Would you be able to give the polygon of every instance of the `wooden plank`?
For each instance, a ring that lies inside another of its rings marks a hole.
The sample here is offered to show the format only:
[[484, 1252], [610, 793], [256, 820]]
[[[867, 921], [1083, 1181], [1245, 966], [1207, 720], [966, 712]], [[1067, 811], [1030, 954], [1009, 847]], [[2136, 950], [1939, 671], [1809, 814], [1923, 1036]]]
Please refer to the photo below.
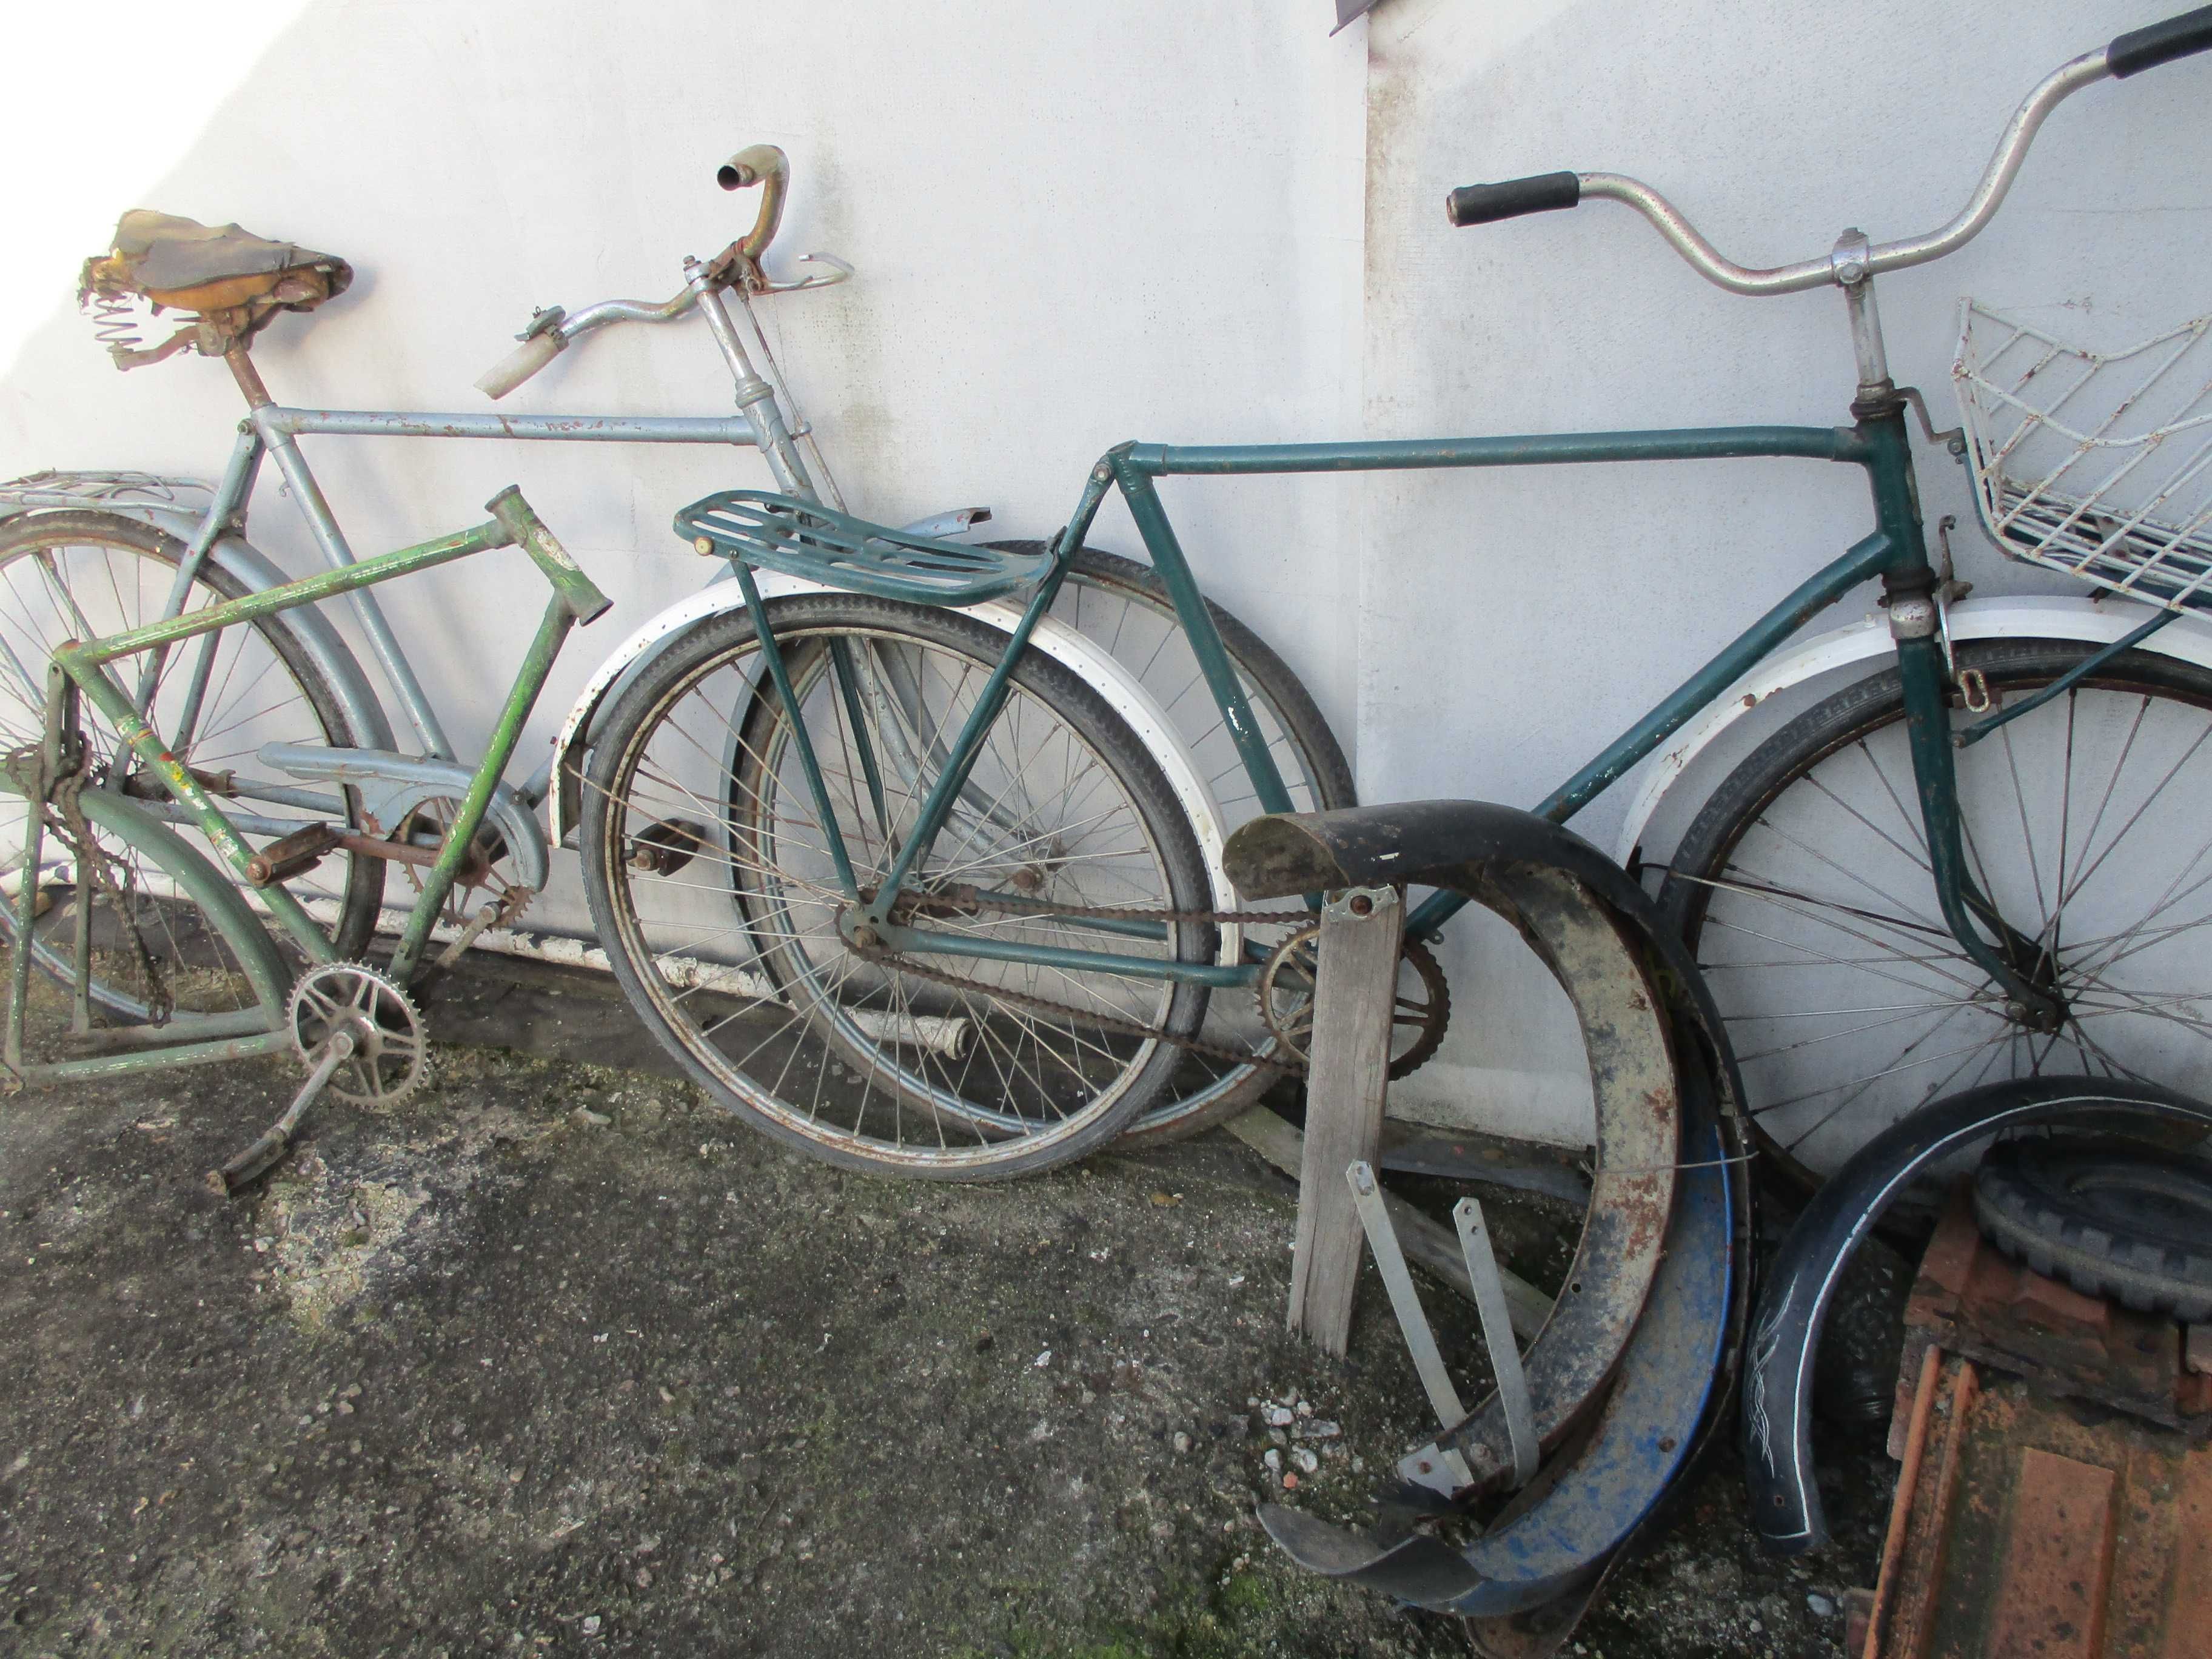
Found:
[[2102, 1659], [2106, 1597], [2112, 1576], [2115, 1539], [2114, 1496], [2118, 1480], [2113, 1470], [2033, 1448], [2022, 1451], [2019, 1464], [2007, 1555], [1987, 1651], [1990, 1659]]
[[1374, 1163], [1378, 1152], [1404, 913], [1400, 896], [1389, 888], [1353, 888], [1329, 896], [1322, 912], [1308, 1086], [1308, 1103], [1287, 1325], [1334, 1356], [1346, 1353], [1364, 1236], [1344, 1172], [1353, 1161]]
[[[1449, 1229], [1385, 1188], [1384, 1203], [1407, 1259], [1472, 1304], [1474, 1293], [1455, 1234]], [[1304, 1138], [1300, 1131], [1266, 1107], [1256, 1107], [1227, 1124], [1228, 1130], [1286, 1176], [1297, 1179], [1302, 1170]], [[1501, 1265], [1499, 1271], [1506, 1291], [1512, 1328], [1524, 1343], [1535, 1336], [1551, 1314], [1552, 1298]]]

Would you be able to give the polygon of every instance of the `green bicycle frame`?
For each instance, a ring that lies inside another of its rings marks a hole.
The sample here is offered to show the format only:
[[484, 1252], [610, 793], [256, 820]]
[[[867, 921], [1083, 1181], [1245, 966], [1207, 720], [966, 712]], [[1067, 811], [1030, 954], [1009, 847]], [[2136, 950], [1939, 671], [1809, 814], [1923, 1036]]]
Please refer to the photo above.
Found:
[[[331, 939], [281, 881], [255, 884], [248, 871], [252, 852], [204, 785], [173, 752], [106, 665], [134, 653], [162, 652], [187, 641], [500, 547], [521, 545], [555, 589], [486, 746], [408, 916], [390, 965], [391, 975], [404, 985], [411, 977], [569, 629], [604, 613], [612, 603], [576, 565], [512, 487], [487, 504], [494, 518], [479, 526], [118, 634], [58, 647], [46, 750], [49, 768], [58, 768], [76, 723], [73, 700], [80, 695], [95, 707], [191, 817], [239, 880], [256, 890], [282, 927], [314, 963], [336, 959]], [[230, 1058], [281, 1047], [285, 1037], [270, 1030], [211, 1035], [216, 1023], [241, 1024], [244, 1016], [184, 1017], [178, 1035], [204, 1040], [24, 1069], [21, 1042], [31, 951], [14, 956], [7, 1038], [9, 1062], [24, 1075], [41, 1079], [105, 1074]], [[18, 939], [31, 939], [38, 883], [27, 878], [18, 897]], [[25, 868], [37, 869], [41, 816], [34, 808], [27, 817]], [[82, 981], [88, 903], [80, 902], [77, 951]], [[264, 1007], [270, 1000], [258, 960], [247, 965]]]
[[[1901, 398], [1857, 409], [1851, 427], [1759, 426], [1319, 444], [1187, 447], [1127, 442], [1101, 459], [1055, 548], [1055, 561], [962, 733], [890, 874], [866, 906], [866, 918], [884, 945], [910, 953], [969, 956], [1221, 987], [1255, 982], [1257, 964], [1197, 964], [997, 941], [895, 926], [887, 921], [899, 887], [927, 854], [1004, 699], [1006, 678], [1112, 486], [1121, 490], [1264, 811], [1295, 810], [1155, 487], [1160, 477], [1770, 458], [1856, 465], [1868, 475], [1875, 528], [1782, 599], [1534, 808], [1553, 823], [1568, 820], [1820, 611], [1865, 580], [1880, 579], [1887, 602], [1929, 599], [1937, 580], [1927, 557]], [[2012, 995], [2039, 1011], [2057, 1006], [2037, 977], [2038, 947], [2008, 927], [1972, 884], [1963, 854], [1940, 644], [1931, 625], [1923, 633], [1893, 623], [1917, 784], [1942, 911], [1965, 950]], [[1438, 892], [1408, 915], [1408, 933], [1429, 938], [1467, 901]], [[800, 748], [811, 784], [819, 788], [811, 754]]]

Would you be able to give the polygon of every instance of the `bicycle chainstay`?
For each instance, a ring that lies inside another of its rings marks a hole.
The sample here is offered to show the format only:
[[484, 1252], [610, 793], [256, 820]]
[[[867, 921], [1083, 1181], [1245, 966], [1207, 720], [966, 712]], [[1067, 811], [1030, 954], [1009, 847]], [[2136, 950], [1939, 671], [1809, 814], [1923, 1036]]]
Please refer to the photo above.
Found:
[[[1029, 994], [988, 985], [922, 964], [915, 958], [893, 951], [848, 945], [864, 961], [990, 1000], [1051, 1015], [1071, 1017], [1115, 1034], [1158, 1041], [1231, 1065], [1261, 1066], [1285, 1073], [1304, 1073], [1308, 1068], [1305, 1060], [1283, 1060], [1234, 1048]], [[913, 896], [907, 915], [933, 910], [973, 915], [988, 911], [1087, 919], [1249, 925], [1297, 925], [1308, 919], [1308, 911], [1218, 911], [1085, 906], [990, 894], [963, 884]]]

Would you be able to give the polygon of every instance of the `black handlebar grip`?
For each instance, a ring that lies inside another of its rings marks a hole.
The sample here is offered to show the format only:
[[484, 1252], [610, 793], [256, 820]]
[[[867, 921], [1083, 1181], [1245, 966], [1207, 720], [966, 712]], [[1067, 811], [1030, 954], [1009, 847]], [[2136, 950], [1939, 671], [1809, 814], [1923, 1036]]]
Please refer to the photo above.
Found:
[[1451, 191], [1447, 198], [1447, 216], [1452, 226], [1464, 228], [1541, 211], [1572, 208], [1579, 203], [1580, 177], [1573, 172], [1558, 172], [1496, 183], [1471, 185]]
[[2107, 66], [2114, 78], [2125, 78], [2136, 73], [2212, 48], [2212, 5], [2207, 5], [2115, 38], [2106, 49]]

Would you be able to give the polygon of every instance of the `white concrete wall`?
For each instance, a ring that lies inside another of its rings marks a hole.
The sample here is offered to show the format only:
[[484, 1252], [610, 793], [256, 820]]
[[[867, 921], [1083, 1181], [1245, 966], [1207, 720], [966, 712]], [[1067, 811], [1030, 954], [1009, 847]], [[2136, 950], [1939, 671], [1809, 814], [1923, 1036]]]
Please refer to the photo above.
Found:
[[[1475, 230], [1447, 228], [1442, 201], [1452, 185], [1562, 169], [1628, 173], [1660, 188], [1732, 258], [1761, 267], [1823, 254], [1849, 224], [1882, 241], [1934, 229], [1962, 206], [2018, 99], [2058, 63], [2175, 9], [2146, 0], [2020, 6], [1996, 1], [1637, 4], [1601, 0], [1391, 0], [1370, 17], [1364, 424], [1370, 436], [1751, 422], [1844, 423], [1853, 378], [1843, 301], [1832, 289], [1769, 300], [1732, 297], [1696, 276], [1630, 209], [1607, 202]], [[1356, 739], [1364, 799], [1475, 795], [1533, 805], [1803, 576], [1871, 527], [1857, 471], [1808, 462], [1747, 462], [1377, 477], [1365, 498]], [[1970, 293], [2110, 345], [2130, 343], [2205, 310], [2207, 68], [2200, 60], [2081, 92], [2050, 119], [2005, 210], [1983, 237], [1947, 261], [1881, 279], [1881, 304], [1897, 378], [1924, 386], [1939, 422], [1954, 422], [1948, 374], [1958, 296]], [[1448, 955], [1460, 1016], [1441, 1058], [1393, 1093], [1401, 1107], [1573, 1133], [1576, 1044], [1562, 1002], [1510, 944], [1462, 927]], [[1985, 550], [1958, 469], [1940, 454], [1921, 457], [1926, 511], [1960, 515], [1962, 564], [1986, 593], [2045, 586]], [[1620, 787], [1576, 823], [1608, 848], [1631, 790]], [[1830, 620], [1867, 609], [1855, 595]]]
[[[1850, 222], [1881, 239], [1924, 231], [1955, 210], [2017, 98], [2051, 66], [2160, 13], [2144, 0], [1648, 5], [1621, 0], [1395, 0], [1332, 40], [1321, 0], [1152, 0], [1102, 8], [1032, 4], [416, 3], [294, 0], [201, 39], [149, 5], [38, 15], [15, 44], [46, 53], [0, 111], [14, 222], [0, 284], [0, 477], [42, 465], [217, 469], [237, 405], [220, 368], [190, 359], [118, 377], [69, 303], [71, 276], [124, 207], [149, 204], [338, 252], [362, 273], [341, 302], [270, 328], [257, 356], [280, 399], [349, 406], [480, 408], [469, 384], [538, 304], [672, 293], [679, 255], [717, 249], [751, 212], [711, 186], [712, 165], [744, 142], [774, 140], [792, 153], [796, 180], [781, 248], [840, 252], [861, 279], [778, 306], [781, 348], [856, 510], [890, 519], [988, 501], [1009, 532], [1042, 532], [1065, 516], [1089, 460], [1116, 440], [1231, 441], [1844, 418], [1850, 358], [1837, 296], [1738, 300], [1705, 285], [1616, 204], [1463, 233], [1443, 222], [1450, 185], [1562, 167], [1628, 171], [1664, 189], [1734, 257], [1762, 264], [1818, 254]], [[1167, 500], [1209, 586], [1279, 644], [1353, 749], [1367, 799], [1464, 794], [1532, 802], [1866, 520], [1857, 477], [1801, 462], [1167, 485]], [[2005, 213], [1966, 253], [1882, 284], [1893, 363], [1943, 410], [1955, 297], [1970, 291], [2116, 344], [2203, 309], [2205, 68], [2187, 64], [2082, 94], [2051, 122]], [[495, 486], [519, 481], [622, 601], [571, 649], [549, 706], [623, 629], [701, 578], [665, 527], [671, 508], [710, 488], [765, 477], [750, 454], [323, 439], [310, 454], [365, 550], [466, 522]], [[1462, 927], [1449, 954], [1461, 1015], [1444, 1056], [1399, 1091], [1408, 1107], [1577, 1137], [1577, 1054], [1559, 1001], [1495, 931]], [[524, 628], [486, 578], [528, 579], [504, 556], [397, 591], [393, 602], [464, 744], [483, 732]], [[696, 325], [594, 337], [511, 401], [530, 410], [720, 412], [727, 381]], [[256, 534], [303, 570], [310, 556], [271, 488]], [[1923, 479], [1930, 514], [1967, 511], [1954, 469], [1937, 460]], [[1968, 573], [1991, 586], [2036, 585], [1972, 546]], [[1136, 550], [1115, 508], [1097, 539]], [[1601, 802], [1583, 826], [1604, 839], [1617, 809]]]

